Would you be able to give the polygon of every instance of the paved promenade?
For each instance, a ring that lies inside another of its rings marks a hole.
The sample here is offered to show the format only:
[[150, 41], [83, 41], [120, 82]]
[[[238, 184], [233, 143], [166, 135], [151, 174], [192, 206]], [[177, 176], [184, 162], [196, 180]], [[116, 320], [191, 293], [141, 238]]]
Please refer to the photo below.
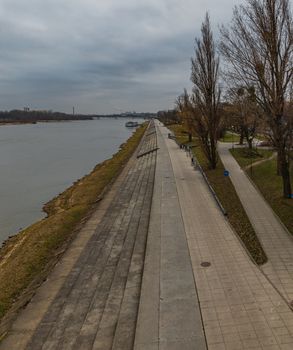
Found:
[[240, 349], [293, 350], [293, 313], [286, 302], [258, 267], [251, 261], [242, 245], [217, 206], [200, 173], [191, 166], [190, 159], [174, 142], [167, 137], [168, 130], [157, 122], [157, 128], [151, 125], [140, 148], [124, 170], [109, 195], [105, 198], [59, 264], [28, 306], [21, 312], [8, 335], [0, 345], [0, 350], [96, 349], [107, 350], [235, 350]]
[[[250, 259], [232, 229], [219, 210], [199, 171], [195, 171], [190, 164], [190, 159], [178, 147], [172, 140], [166, 138], [167, 129], [161, 128], [162, 133], [167, 145], [171, 159], [176, 182], [179, 199], [193, 267], [208, 348], [213, 350], [232, 349], [293, 349], [293, 314], [288, 305], [259, 269]], [[201, 267], [203, 262], [211, 263], [209, 267]]]
[[226, 169], [229, 170], [231, 179], [238, 195], [265, 251], [269, 261], [261, 267], [263, 271], [268, 277], [283, 296], [290, 304], [293, 300], [293, 241], [292, 237], [276, 217], [272, 210], [250, 181], [247, 176], [230, 153], [228, 148], [232, 148], [231, 144], [219, 143], [219, 154]]
[[206, 344], [200, 310], [198, 302], [198, 298], [182, 215], [180, 206], [175, 178], [166, 142], [166, 130], [164, 127], [164, 137], [158, 132], [158, 149], [154, 192], [146, 254], [142, 288], [136, 335], [135, 350], [183, 350], [191, 349], [202, 350], [206, 349]]

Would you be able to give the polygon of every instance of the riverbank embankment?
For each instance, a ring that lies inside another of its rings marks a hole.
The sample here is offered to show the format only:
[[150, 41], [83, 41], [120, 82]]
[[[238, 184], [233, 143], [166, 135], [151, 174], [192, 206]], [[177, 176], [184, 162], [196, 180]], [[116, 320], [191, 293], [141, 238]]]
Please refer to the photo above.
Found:
[[103, 194], [108, 189], [119, 174], [138, 146], [147, 126], [143, 125], [135, 132], [113, 157], [97, 165], [92, 172], [76, 182], [69, 188], [44, 206], [47, 215], [46, 219], [41, 220], [7, 240], [0, 250], [0, 319], [3, 326], [1, 334], [6, 325], [20, 307], [26, 303], [33, 294], [36, 287], [45, 279], [49, 272], [64, 252], [69, 243], [75, 236], [80, 226], [87, 218]]

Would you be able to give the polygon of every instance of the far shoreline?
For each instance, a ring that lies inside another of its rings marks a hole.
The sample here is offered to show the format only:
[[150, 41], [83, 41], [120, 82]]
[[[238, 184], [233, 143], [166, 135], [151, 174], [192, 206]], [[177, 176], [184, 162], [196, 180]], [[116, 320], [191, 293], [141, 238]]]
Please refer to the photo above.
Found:
[[29, 121], [18, 121], [4, 122], [0, 122], [0, 126], [18, 125], [25, 125], [27, 124], [32, 125], [40, 123], [57, 123], [66, 122], [83, 121], [91, 121], [95, 119], [75, 119], [69, 120], [69, 119], [67, 120], [47, 120]]

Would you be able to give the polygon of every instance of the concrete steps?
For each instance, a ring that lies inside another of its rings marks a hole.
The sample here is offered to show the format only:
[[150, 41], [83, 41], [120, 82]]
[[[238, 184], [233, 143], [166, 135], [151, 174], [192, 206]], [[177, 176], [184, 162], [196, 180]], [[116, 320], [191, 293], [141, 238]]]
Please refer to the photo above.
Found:
[[153, 120], [151, 120], [145, 133], [143, 142], [138, 152], [137, 158], [139, 158], [152, 152], [157, 150], [157, 145], [156, 128]]
[[112, 349], [115, 350], [132, 349], [134, 341], [138, 308], [140, 297], [141, 283], [145, 257], [145, 250], [148, 230], [150, 211], [150, 203], [152, 199], [152, 192], [154, 177], [154, 170], [153, 168], [146, 185], [146, 189], [144, 201], [142, 208], [143, 215], [140, 215], [140, 220], [133, 252], [125, 290], [118, 320]]
[[[156, 151], [140, 157], [129, 171], [116, 196], [74, 267], [35, 332], [27, 348], [31, 350], [42, 349], [101, 349], [105, 350], [132, 349], [133, 347], [139, 301], [146, 242], [151, 204], [155, 169]], [[156, 144], [156, 134], [150, 130], [151, 124], [147, 131], [152, 133], [145, 136], [140, 150], [148, 150]]]

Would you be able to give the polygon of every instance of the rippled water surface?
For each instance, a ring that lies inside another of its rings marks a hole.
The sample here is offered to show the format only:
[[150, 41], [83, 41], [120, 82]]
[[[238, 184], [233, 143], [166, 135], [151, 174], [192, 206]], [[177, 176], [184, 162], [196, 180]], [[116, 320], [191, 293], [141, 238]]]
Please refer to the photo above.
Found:
[[120, 145], [132, 134], [133, 130], [125, 127], [125, 119], [117, 119], [103, 118], [98, 120], [33, 124], [5, 126], [0, 126], [0, 243], [12, 234], [43, 217], [42, 205], [71, 185], [74, 181], [90, 172], [96, 164], [108, 158], [117, 151]]

